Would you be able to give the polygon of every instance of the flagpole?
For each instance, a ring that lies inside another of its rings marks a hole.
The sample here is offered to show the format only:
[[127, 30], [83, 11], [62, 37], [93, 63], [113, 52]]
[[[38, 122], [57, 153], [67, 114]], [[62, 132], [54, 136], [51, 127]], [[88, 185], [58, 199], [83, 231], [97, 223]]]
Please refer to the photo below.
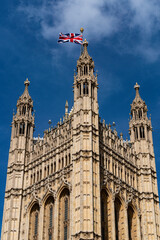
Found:
[[[83, 34], [84, 30], [81, 26], [80, 31], [82, 35], [83, 38]], [[83, 44], [81, 44], [81, 56], [83, 52]]]

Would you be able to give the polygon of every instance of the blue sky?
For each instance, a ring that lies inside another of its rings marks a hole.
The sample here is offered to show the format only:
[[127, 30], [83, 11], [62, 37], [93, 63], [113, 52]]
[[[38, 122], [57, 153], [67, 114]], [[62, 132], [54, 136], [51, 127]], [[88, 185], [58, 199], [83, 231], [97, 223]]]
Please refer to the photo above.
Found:
[[140, 85], [140, 94], [143, 100], [145, 100], [152, 118], [154, 145], [156, 160], [159, 188], [160, 190], [160, 149], [159, 145], [160, 139], [160, 95], [159, 93], [160, 85], [160, 0], [87, 0], [35, 0], [17, 1], [1, 0], [0, 6], [0, 103], [0, 180], [0, 228], [1, 228], [3, 205], [10, 138], [10, 134], [13, 109], [16, 109], [16, 104], [19, 97], [23, 92], [24, 88], [24, 81], [28, 77], [31, 83], [29, 88], [30, 94], [34, 102], [35, 116], [35, 136], [39, 135], [43, 137], [43, 131], [48, 128], [48, 120], [51, 119], [53, 127], [64, 114], [65, 101], [68, 100], [70, 109], [73, 104], [73, 94], [72, 90], [74, 69], [76, 69], [76, 62], [80, 54], [80, 46], [69, 43], [58, 45], [57, 42], [59, 32], [78, 32], [81, 27], [85, 29], [84, 36], [89, 42], [88, 50], [90, 54], [95, 62], [95, 70], [98, 70], [99, 96], [99, 110], [101, 118], [106, 120], [106, 124], [115, 121], [118, 135], [123, 132], [124, 138], [128, 137], [128, 123], [130, 108], [132, 102], [135, 94], [133, 87], [137, 81]]

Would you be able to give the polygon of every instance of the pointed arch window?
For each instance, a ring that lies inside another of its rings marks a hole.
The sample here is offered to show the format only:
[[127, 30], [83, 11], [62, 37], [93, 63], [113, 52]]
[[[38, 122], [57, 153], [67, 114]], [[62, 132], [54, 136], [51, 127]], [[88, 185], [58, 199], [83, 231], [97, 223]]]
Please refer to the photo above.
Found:
[[137, 239], [137, 227], [136, 216], [135, 211], [134, 211], [132, 206], [130, 205], [128, 208], [127, 212], [128, 218], [128, 234], [129, 240], [132, 240]]
[[116, 207], [115, 209], [115, 228], [116, 236], [116, 240], [119, 240], [119, 234], [118, 223], [119, 219], [118, 218], [118, 214], [116, 210]]
[[141, 140], [143, 138], [145, 138], [144, 127], [142, 126], [140, 126], [140, 136]]
[[47, 171], [47, 176], [49, 176], [49, 166], [48, 164]]
[[38, 240], [38, 235], [39, 219], [39, 209], [40, 211], [39, 206], [37, 202], [32, 208], [30, 214], [29, 230], [29, 240], [35, 239], [33, 240]]
[[25, 115], [26, 111], [26, 106], [23, 106], [22, 109], [22, 115]]
[[46, 178], [46, 166], [44, 169], [44, 178]]
[[71, 162], [71, 156], [69, 152], [69, 165]]
[[43, 222], [44, 220], [43, 229], [43, 239], [49, 240], [53, 240], [54, 224], [54, 198], [51, 196], [49, 196], [45, 203], [44, 210], [44, 217]]
[[62, 168], [64, 168], [64, 158], [62, 158]]
[[24, 135], [25, 131], [25, 123], [23, 122], [21, 123], [20, 124], [19, 133], [20, 135]]
[[135, 140], [139, 139], [138, 138], [138, 130], [136, 126], [134, 129], [135, 136]]
[[30, 124], [27, 124], [27, 135], [29, 138], [30, 134]]
[[56, 172], [56, 162], [54, 162], [54, 172]]
[[53, 172], [53, 163], [51, 163], [51, 175]]
[[78, 90], [78, 95], [81, 96], [81, 84], [80, 82], [77, 86]]
[[87, 75], [88, 73], [88, 66], [86, 64], [84, 67], [84, 75]]
[[69, 216], [69, 191], [68, 189], [64, 189], [61, 194], [60, 196], [59, 209], [59, 239], [61, 239], [68, 240], [69, 238], [69, 223], [70, 225]]
[[143, 118], [142, 117], [142, 110], [139, 110], [139, 119]]
[[102, 190], [101, 195], [101, 215], [102, 231], [102, 240], [108, 240], [109, 238], [108, 233], [109, 235], [109, 220], [112, 220], [110, 219], [109, 218], [110, 215], [109, 210], [109, 206], [108, 195], [106, 191], [107, 190]]
[[38, 212], [36, 212], [35, 215], [35, 223], [34, 232], [34, 236], [37, 236], [38, 234]]
[[124, 207], [118, 197], [116, 197], [115, 202], [115, 230], [116, 240], [121, 240], [122, 238], [126, 239], [123, 237], [124, 231], [124, 225], [123, 221], [120, 220], [123, 218], [124, 214]]
[[88, 95], [88, 84], [89, 83], [85, 82], [83, 84], [83, 95]]
[[116, 240], [120, 240], [119, 235], [119, 230], [120, 232], [119, 226], [119, 222], [120, 218], [119, 220], [120, 208], [120, 201], [117, 199], [116, 198], [115, 205], [115, 230]]

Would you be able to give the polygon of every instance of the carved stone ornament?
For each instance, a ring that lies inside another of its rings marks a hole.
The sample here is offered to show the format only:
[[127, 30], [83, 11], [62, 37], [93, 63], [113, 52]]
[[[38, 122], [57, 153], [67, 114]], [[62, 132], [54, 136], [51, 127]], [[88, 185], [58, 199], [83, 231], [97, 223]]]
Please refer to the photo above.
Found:
[[31, 199], [29, 203], [27, 203], [29, 204], [25, 206], [25, 208], [24, 217], [26, 215], [29, 209], [33, 202], [38, 202], [38, 203], [41, 208], [42, 202], [41, 198], [39, 198], [37, 192], [36, 185], [34, 185], [31, 191], [32, 191]]

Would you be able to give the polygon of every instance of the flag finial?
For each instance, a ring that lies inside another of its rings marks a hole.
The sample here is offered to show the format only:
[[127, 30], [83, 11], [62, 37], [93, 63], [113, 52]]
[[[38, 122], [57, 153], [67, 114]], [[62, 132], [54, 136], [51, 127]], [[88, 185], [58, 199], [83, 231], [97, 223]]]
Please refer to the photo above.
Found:
[[80, 31], [83, 35], [84, 30], [82, 26], [80, 29]]

